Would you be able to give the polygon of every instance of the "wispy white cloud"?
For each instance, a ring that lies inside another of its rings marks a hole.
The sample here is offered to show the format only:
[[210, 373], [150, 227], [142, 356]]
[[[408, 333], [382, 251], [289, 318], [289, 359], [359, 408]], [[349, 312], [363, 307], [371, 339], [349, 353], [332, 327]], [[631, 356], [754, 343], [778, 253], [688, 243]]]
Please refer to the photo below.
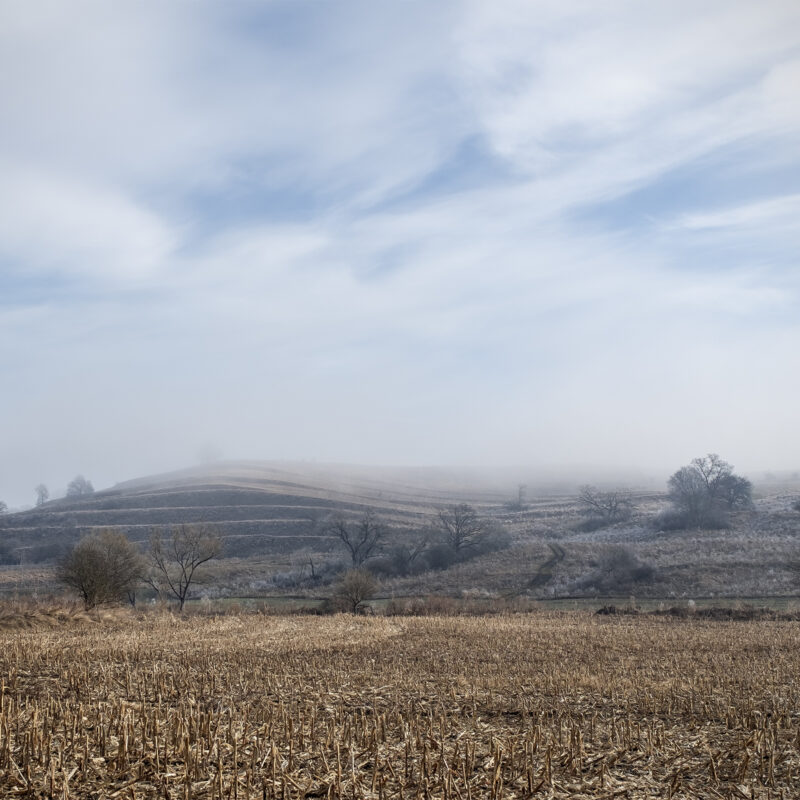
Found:
[[91, 277], [101, 281], [127, 280], [153, 276], [167, 264], [177, 240], [177, 231], [124, 191], [104, 185], [97, 186], [83, 177], [66, 176], [27, 165], [0, 161], [3, 179], [0, 183], [0, 257], [6, 260], [11, 269], [20, 273], [41, 272]]
[[715, 229], [735, 227], [740, 230], [757, 226], [761, 229], [766, 225], [772, 230], [775, 226], [786, 227], [796, 230], [800, 216], [800, 194], [794, 194], [705, 213], [700, 213], [685, 215], [679, 218], [675, 225], [692, 230]]
[[[16, 421], [0, 463], [0, 494], [80, 469], [99, 483], [188, 459], [201, 445], [214, 440], [230, 455], [381, 461], [605, 461], [663, 465], [711, 448], [739, 463], [790, 465], [800, 443], [792, 438], [797, 378], [785, 366], [800, 339], [797, 246], [800, 13], [796, 3], [612, 3], [449, 3], [238, 4], [54, 3], [8, 2], [0, 13], [0, 361], [11, 390], [0, 395], [0, 416]], [[769, 387], [769, 432], [762, 429]], [[669, 187], [682, 174], [682, 197]]]

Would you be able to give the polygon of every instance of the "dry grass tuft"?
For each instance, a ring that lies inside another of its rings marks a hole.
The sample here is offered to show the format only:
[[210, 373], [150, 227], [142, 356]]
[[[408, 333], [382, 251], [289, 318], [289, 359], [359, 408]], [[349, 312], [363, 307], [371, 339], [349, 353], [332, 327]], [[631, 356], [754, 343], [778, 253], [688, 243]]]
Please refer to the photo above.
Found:
[[107, 623], [127, 620], [131, 615], [130, 609], [122, 608], [98, 608], [88, 612], [80, 605], [76, 604], [23, 599], [0, 605], [0, 631], [8, 631], [28, 629], [54, 629], [72, 625]]

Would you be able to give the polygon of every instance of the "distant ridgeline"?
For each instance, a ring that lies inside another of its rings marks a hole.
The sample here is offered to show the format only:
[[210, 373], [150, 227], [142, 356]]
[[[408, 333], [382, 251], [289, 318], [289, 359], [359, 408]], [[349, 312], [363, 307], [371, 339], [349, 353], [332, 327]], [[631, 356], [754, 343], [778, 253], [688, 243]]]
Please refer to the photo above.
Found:
[[393, 474], [384, 477], [309, 469], [308, 474], [248, 465], [239, 468], [227, 467], [220, 475], [198, 470], [133, 481], [93, 494], [50, 501], [34, 509], [0, 516], [0, 564], [52, 562], [57, 559], [84, 534], [107, 527], [122, 531], [131, 541], [145, 543], [154, 527], [185, 523], [215, 524], [225, 544], [224, 556], [249, 556], [266, 553], [285, 553], [304, 548], [323, 553], [341, 549], [338, 540], [324, 529], [323, 523], [332, 516], [357, 517], [370, 507], [395, 530], [423, 526], [437, 506], [462, 499], [462, 494], [445, 489], [437, 490], [395, 482]]

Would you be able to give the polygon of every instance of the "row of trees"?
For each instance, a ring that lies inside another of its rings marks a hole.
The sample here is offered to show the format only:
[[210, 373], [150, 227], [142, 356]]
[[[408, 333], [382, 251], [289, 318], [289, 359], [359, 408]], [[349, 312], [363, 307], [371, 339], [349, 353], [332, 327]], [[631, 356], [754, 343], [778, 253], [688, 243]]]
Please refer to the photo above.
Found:
[[[407, 542], [395, 544], [387, 555], [399, 574], [407, 574], [414, 571], [415, 567], [425, 562], [430, 566], [437, 566], [440, 561], [455, 562], [465, 560], [481, 552], [503, 545], [507, 536], [503, 530], [478, 514], [473, 506], [463, 503], [449, 506], [438, 513], [429, 528], [419, 531]], [[385, 523], [370, 509], [357, 519], [353, 520], [339, 516], [329, 520], [323, 525], [323, 532], [336, 537], [342, 542], [350, 558], [352, 567], [357, 569], [378, 555], [386, 539], [388, 529]]]
[[134, 603], [137, 589], [143, 584], [149, 585], [160, 596], [171, 596], [182, 610], [188, 597], [190, 588], [198, 577], [198, 569], [221, 553], [221, 541], [216, 531], [207, 525], [172, 525], [166, 532], [156, 528], [152, 531], [147, 552], [143, 553], [120, 532], [106, 529], [87, 535], [76, 544], [61, 561], [58, 568], [58, 578], [81, 597], [87, 609], [103, 604], [125, 600]]
[[[200, 568], [221, 552], [220, 538], [214, 529], [206, 525], [184, 525], [152, 530], [147, 551], [143, 553], [121, 533], [108, 529], [87, 535], [76, 544], [60, 562], [58, 572], [60, 580], [79, 595], [87, 608], [127, 599], [134, 603], [137, 588], [144, 584], [155, 590], [158, 596], [172, 597], [182, 610]], [[431, 554], [444, 547], [448, 552], [448, 563], [466, 559], [491, 546], [490, 539], [498, 532], [468, 504], [457, 504], [439, 512], [434, 527], [410, 543], [397, 543], [390, 552], [390, 560], [398, 573], [409, 574], [417, 565], [434, 566], [438, 563]], [[341, 541], [349, 555], [353, 572], [342, 584], [345, 591], [351, 584], [356, 586], [355, 593], [361, 596], [374, 579], [371, 574], [386, 568], [376, 557], [387, 536], [388, 528], [370, 509], [354, 521], [339, 517], [327, 520], [323, 529]]]
[[[82, 475], [78, 475], [67, 485], [66, 498], [76, 498], [93, 494], [95, 490], [91, 482]], [[39, 483], [34, 490], [36, 497], [35, 505], [38, 507], [44, 505], [50, 498], [50, 493], [48, 487], [43, 483]]]
[[[736, 474], [731, 464], [721, 459], [719, 455], [713, 453], [693, 459], [690, 464], [680, 468], [668, 480], [668, 497], [673, 507], [656, 519], [655, 523], [660, 529], [723, 528], [728, 527], [730, 513], [738, 509], [746, 509], [752, 506], [752, 484], [748, 479]], [[633, 505], [630, 492], [623, 490], [602, 491], [593, 486], [582, 486], [578, 497], [585, 519], [581, 527], [588, 531], [626, 520], [631, 516]]]

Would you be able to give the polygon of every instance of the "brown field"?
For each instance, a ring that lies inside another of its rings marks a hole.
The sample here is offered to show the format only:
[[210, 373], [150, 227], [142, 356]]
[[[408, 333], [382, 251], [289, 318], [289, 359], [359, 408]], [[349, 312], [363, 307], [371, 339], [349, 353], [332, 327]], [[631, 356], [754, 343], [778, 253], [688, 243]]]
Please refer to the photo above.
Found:
[[237, 800], [272, 798], [797, 798], [800, 780], [800, 625], [790, 622], [714, 622], [647, 618], [599, 618], [584, 612], [461, 618], [272, 617], [241, 615], [210, 618], [120, 613], [99, 619], [81, 615], [48, 620], [6, 618], [0, 637], [0, 796], [40, 798], [233, 798]]

